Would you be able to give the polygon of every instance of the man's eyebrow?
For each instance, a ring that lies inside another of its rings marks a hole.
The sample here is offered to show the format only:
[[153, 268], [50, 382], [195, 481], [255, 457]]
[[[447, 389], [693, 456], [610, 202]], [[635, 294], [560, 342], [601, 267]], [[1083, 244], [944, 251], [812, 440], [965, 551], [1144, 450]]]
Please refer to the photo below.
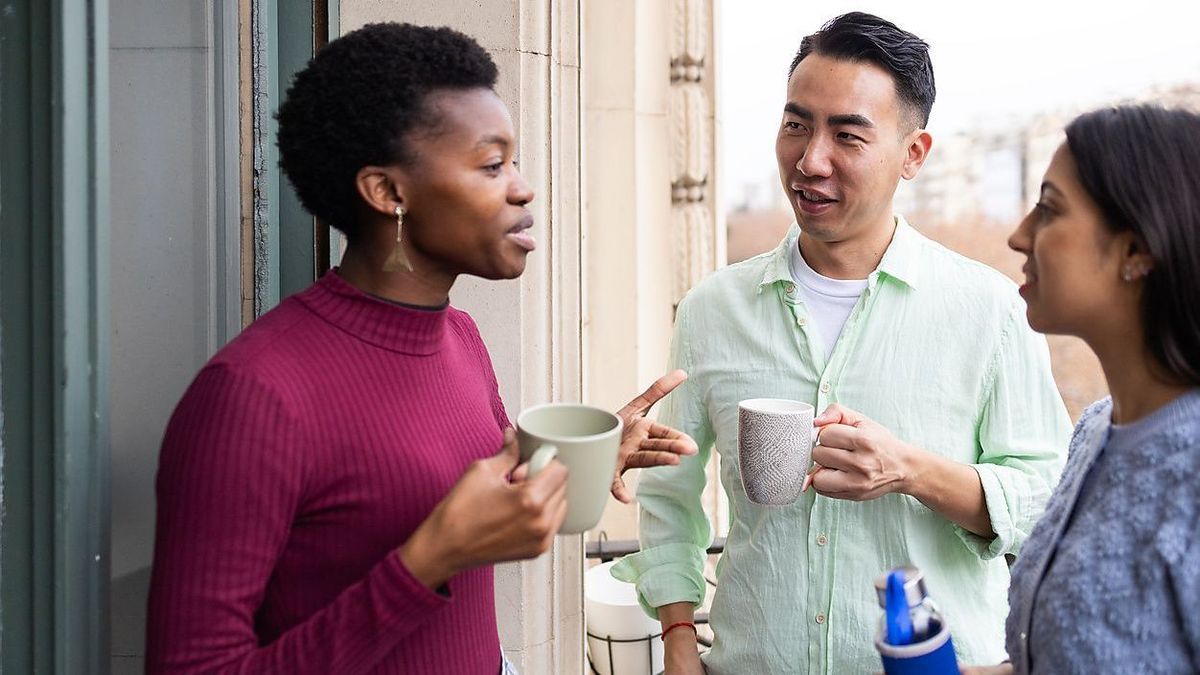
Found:
[[856, 126], [866, 128], [874, 128], [875, 124], [870, 119], [863, 115], [851, 113], [853, 114], [845, 114], [833, 115], [828, 118], [829, 124], [833, 126]]
[[805, 108], [794, 103], [789, 102], [785, 104], [784, 111], [792, 114], [806, 120], [812, 120], [813, 117], [810, 111]]
[[[875, 124], [867, 117], [863, 115], [855, 113], [842, 114], [832, 115], [827, 118], [827, 122], [832, 126], [854, 126], [871, 129], [875, 128]], [[790, 113], [804, 120], [810, 121], [814, 119], [813, 114], [806, 108], [794, 103], [787, 103], [784, 107], [785, 112]]]

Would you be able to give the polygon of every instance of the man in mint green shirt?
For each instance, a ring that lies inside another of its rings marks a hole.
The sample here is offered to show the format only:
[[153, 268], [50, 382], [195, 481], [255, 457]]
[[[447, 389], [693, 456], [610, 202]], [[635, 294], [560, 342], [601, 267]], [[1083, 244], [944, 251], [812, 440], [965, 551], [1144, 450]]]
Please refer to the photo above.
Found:
[[[798, 222], [776, 250], [719, 271], [694, 288], [679, 307], [671, 359], [691, 375], [666, 401], [659, 420], [693, 436], [701, 451], [675, 465], [645, 471], [639, 484], [641, 552], [623, 559], [613, 574], [636, 584], [644, 607], [670, 630], [665, 634], [667, 675], [702, 672], [693, 630], [685, 625], [704, 596], [703, 561], [712, 533], [701, 504], [707, 458], [715, 447], [729, 507], [730, 528], [710, 614], [715, 643], [703, 660], [708, 673], [864, 673], [881, 669], [873, 643], [880, 615], [872, 581], [889, 568], [912, 563], [921, 569], [948, 622], [961, 662], [983, 663], [1003, 661], [1008, 571], [1004, 555], [1016, 554], [1042, 510], [1063, 465], [1071, 425], [1053, 381], [1045, 341], [1029, 329], [1014, 285], [998, 273], [927, 240], [892, 211], [897, 181], [916, 177], [933, 143], [925, 128], [935, 94], [927, 44], [878, 17], [856, 13], [836, 18], [804, 41], [792, 65], [776, 148], [781, 180]], [[749, 502], [742, 487], [737, 458], [738, 401], [761, 396], [807, 401], [823, 412], [811, 487], [791, 506], [768, 507]]]

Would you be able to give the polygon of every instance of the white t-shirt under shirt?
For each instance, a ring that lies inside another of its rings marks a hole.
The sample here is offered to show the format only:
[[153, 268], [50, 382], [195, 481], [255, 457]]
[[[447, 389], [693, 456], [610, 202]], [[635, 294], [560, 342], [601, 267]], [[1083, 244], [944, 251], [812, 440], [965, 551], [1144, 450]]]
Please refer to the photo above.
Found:
[[797, 245], [792, 248], [790, 260], [790, 272], [796, 284], [798, 292], [808, 311], [809, 333], [823, 348], [827, 363], [830, 358], [835, 345], [859, 297], [868, 285], [868, 280], [839, 280], [826, 277], [815, 272], [804, 259]]

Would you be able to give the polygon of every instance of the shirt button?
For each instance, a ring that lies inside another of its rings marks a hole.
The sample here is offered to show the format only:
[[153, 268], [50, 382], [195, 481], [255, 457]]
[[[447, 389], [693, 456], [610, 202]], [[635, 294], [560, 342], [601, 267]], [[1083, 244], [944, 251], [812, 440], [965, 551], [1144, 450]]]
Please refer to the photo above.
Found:
[[797, 320], [797, 324], [802, 327], [806, 326], [808, 320], [804, 317], [798, 317]]
[[1021, 642], [1025, 642], [1027, 638], [1027, 637], [1026, 633], [1022, 632], [1021, 634], [1020, 632], [1019, 638]]
[[786, 294], [790, 295], [794, 294], [795, 290], [794, 284], [788, 283], [785, 287]]
[[820, 391], [823, 393], [829, 393], [831, 387], [828, 382], [823, 382], [820, 386]]
[[818, 613], [815, 618], [815, 622], [818, 624], [824, 624], [826, 619], [825, 615], [822, 613]]
[[826, 536], [822, 534], [816, 538], [816, 542], [819, 546], [823, 546], [827, 544], [828, 540]]

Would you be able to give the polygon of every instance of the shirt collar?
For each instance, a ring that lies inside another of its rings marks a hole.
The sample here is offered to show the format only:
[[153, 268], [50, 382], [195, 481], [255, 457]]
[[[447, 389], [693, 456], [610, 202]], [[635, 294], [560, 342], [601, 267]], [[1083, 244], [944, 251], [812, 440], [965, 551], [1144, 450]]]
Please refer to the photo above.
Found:
[[[869, 277], [872, 287], [876, 282], [876, 277], [881, 273], [897, 280], [914, 289], [918, 286], [920, 267], [920, 250], [921, 236], [906, 221], [900, 214], [895, 216], [896, 227], [892, 240], [884, 254], [876, 271]], [[784, 239], [775, 250], [769, 254], [762, 279], [759, 284], [758, 291], [777, 282], [791, 282], [792, 278], [789, 263], [792, 248], [796, 246], [800, 232], [798, 225], [793, 223]]]
[[914, 289], [918, 288], [921, 265], [920, 257], [922, 237], [901, 215], [895, 215], [896, 229], [891, 242], [879, 264], [878, 270]]

